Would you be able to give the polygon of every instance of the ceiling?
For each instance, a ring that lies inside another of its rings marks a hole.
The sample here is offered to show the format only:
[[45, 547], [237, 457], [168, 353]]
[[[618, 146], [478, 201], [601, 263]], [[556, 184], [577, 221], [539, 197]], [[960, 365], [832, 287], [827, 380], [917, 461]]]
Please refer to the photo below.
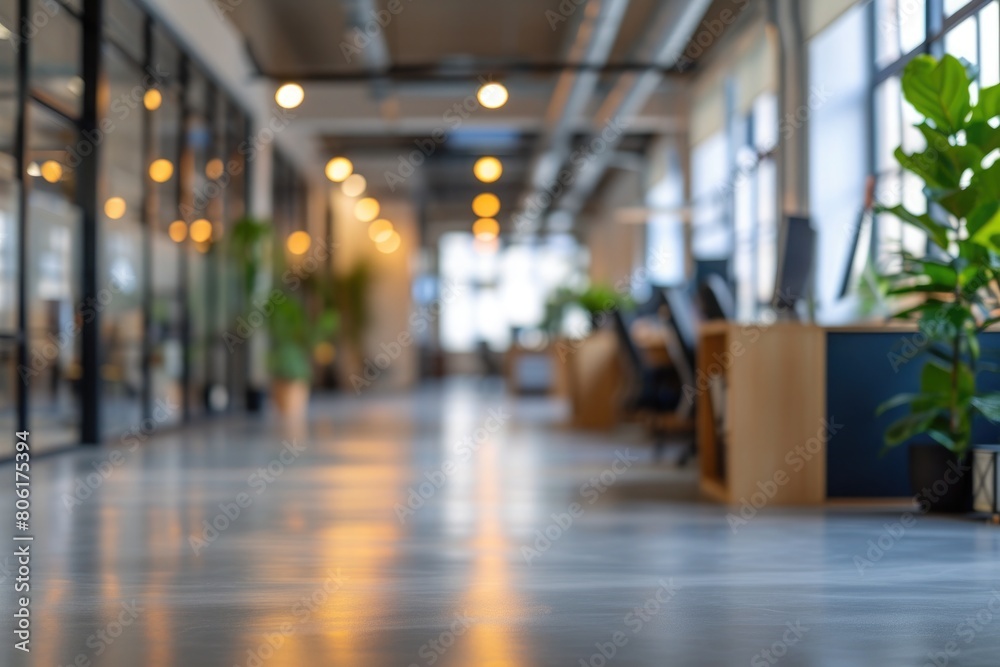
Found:
[[[353, 34], [355, 27], [382, 35], [391, 64], [401, 68], [452, 63], [547, 64], [562, 63], [566, 31], [585, 12], [586, 0], [374, 0], [266, 0], [239, 4], [227, 15], [247, 38], [251, 51], [262, 71], [275, 74], [347, 74], [364, 72], [364, 59], [351, 46], [362, 46], [366, 40]], [[623, 63], [661, 0], [633, 0], [629, 4], [609, 61]]]
[[[572, 150], [599, 134], [614, 111], [627, 109], [628, 129], [586, 179], [593, 184], [575, 197], [585, 203], [615, 165], [614, 152], [643, 152], [651, 137], [680, 131], [684, 127], [683, 78], [671, 71], [673, 60], [662, 52], [664, 43], [684, 46], [711, 3], [707, 0], [340, 0], [261, 0], [237, 4], [226, 15], [245, 39], [246, 48], [262, 77], [303, 83], [307, 95], [290, 130], [309, 135], [323, 160], [338, 154], [349, 156], [377, 195], [405, 194], [421, 204], [425, 215], [438, 219], [454, 216], [467, 221], [468, 201], [483, 188], [472, 177], [472, 164], [479, 155], [496, 155], [504, 162], [504, 176], [492, 189], [501, 197], [508, 214], [520, 208], [538, 185], [554, 178], [560, 165], [569, 170]], [[509, 103], [491, 111], [476, 104], [475, 93], [483, 80], [501, 80], [510, 91]]]

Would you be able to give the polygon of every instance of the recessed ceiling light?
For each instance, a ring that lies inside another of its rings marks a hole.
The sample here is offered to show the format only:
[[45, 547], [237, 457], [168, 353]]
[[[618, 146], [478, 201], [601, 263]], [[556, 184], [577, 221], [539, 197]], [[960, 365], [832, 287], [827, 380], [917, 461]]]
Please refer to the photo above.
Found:
[[48, 183], [55, 183], [59, 181], [63, 174], [63, 169], [61, 164], [53, 160], [48, 160], [41, 165], [39, 169], [41, 175]]
[[144, 105], [147, 110], [154, 111], [160, 107], [162, 103], [162, 93], [157, 89], [153, 88], [146, 91], [143, 98]]
[[368, 233], [371, 240], [377, 243], [380, 243], [388, 239], [394, 231], [393, 224], [388, 220], [384, 219], [380, 219], [375, 221], [369, 226]]
[[501, 208], [501, 204], [499, 199], [495, 194], [489, 193], [483, 193], [475, 197], [472, 204], [473, 212], [480, 218], [493, 218], [498, 214]]
[[390, 235], [383, 240], [377, 243], [376, 246], [379, 251], [385, 254], [390, 254], [399, 248], [401, 244], [401, 237], [397, 232], [393, 231]]
[[344, 157], [335, 157], [328, 162], [325, 169], [325, 173], [328, 179], [333, 182], [342, 182], [352, 175], [353, 171], [353, 165], [351, 161]]
[[211, 222], [206, 219], [198, 219], [191, 223], [189, 230], [190, 238], [197, 243], [203, 243], [211, 239], [213, 229]]
[[507, 102], [509, 95], [506, 87], [499, 83], [495, 82], [483, 84], [476, 95], [481, 105], [489, 109], [496, 109], [501, 107]]
[[172, 177], [174, 169], [172, 162], [164, 158], [160, 158], [152, 162], [149, 168], [149, 174], [151, 179], [157, 183], [165, 183]]
[[304, 101], [304, 90], [299, 84], [293, 83], [286, 83], [278, 88], [275, 94], [275, 99], [278, 105], [286, 109], [292, 109], [297, 107]]
[[500, 227], [498, 222], [492, 218], [481, 218], [474, 223], [473, 228], [473, 233], [478, 240], [489, 241], [495, 239], [499, 235]]
[[176, 220], [169, 225], [168, 232], [169, 237], [176, 243], [182, 243], [187, 237], [188, 232], [186, 223], [182, 220]]
[[219, 158], [213, 158], [207, 162], [205, 169], [206, 176], [211, 180], [216, 180], [222, 177], [225, 171], [225, 167], [222, 160]]
[[118, 196], [109, 198], [105, 203], [104, 210], [107, 217], [113, 220], [121, 219], [125, 214], [127, 209], [127, 205], [124, 199]]
[[501, 177], [503, 170], [502, 164], [500, 160], [494, 157], [481, 157], [474, 165], [473, 171], [477, 179], [484, 183], [492, 183], [496, 181]]
[[378, 217], [380, 210], [380, 206], [378, 201], [371, 197], [367, 197], [358, 201], [354, 210], [356, 218], [360, 221], [365, 223], [373, 221]]
[[308, 232], [300, 230], [292, 233], [287, 239], [286, 246], [290, 253], [296, 255], [302, 255], [306, 253], [311, 245], [311, 238]]
[[348, 177], [342, 184], [341, 189], [344, 194], [349, 197], [357, 197], [364, 193], [367, 187], [366, 179], [360, 174], [355, 173]]

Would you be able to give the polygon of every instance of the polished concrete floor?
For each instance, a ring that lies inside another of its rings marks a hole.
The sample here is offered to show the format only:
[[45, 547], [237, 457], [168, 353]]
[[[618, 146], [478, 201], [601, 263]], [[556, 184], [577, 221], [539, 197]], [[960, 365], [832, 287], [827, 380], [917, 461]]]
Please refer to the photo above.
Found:
[[902, 528], [899, 511], [850, 509], [787, 512], [768, 507], [734, 531], [723, 508], [697, 502], [691, 473], [653, 464], [640, 434], [628, 431], [612, 436], [575, 433], [562, 427], [562, 407], [544, 399], [513, 399], [487, 384], [455, 383], [406, 396], [318, 399], [308, 428], [291, 433], [268, 421], [234, 420], [172, 433], [133, 436], [108, 447], [40, 459], [33, 467], [32, 653], [12, 650], [13, 557], [2, 560], [4, 640], [0, 664], [164, 666], [477, 666], [870, 665], [1000, 665], [1000, 530], [981, 523], [924, 516]]

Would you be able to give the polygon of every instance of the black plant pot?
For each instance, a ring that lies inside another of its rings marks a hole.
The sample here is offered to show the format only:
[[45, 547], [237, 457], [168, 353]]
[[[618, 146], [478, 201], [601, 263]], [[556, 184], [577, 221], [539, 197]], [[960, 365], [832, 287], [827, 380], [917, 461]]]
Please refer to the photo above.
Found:
[[909, 449], [909, 467], [911, 488], [913, 493], [923, 510], [936, 513], [963, 513], [970, 512], [972, 507], [972, 482], [971, 459], [967, 454], [960, 459], [953, 452], [938, 444], [913, 444]]
[[259, 413], [263, 412], [267, 398], [267, 393], [266, 389], [252, 387], [248, 387], [246, 391], [246, 408], [249, 413]]

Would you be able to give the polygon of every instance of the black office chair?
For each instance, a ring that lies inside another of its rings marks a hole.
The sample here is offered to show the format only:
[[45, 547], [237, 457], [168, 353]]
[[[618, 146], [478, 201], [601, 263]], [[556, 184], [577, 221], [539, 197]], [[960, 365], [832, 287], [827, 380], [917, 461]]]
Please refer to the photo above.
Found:
[[708, 275], [699, 285], [698, 294], [703, 316], [707, 320], [731, 320], [735, 318], [735, 300], [729, 285], [721, 275], [712, 273]]
[[[665, 433], [676, 429], [676, 423], [673, 418], [683, 406], [683, 382], [675, 363], [668, 366], [655, 366], [648, 363], [632, 337], [628, 320], [619, 310], [611, 315], [626, 367], [631, 377], [630, 388], [625, 400], [625, 409], [639, 415], [647, 422], [654, 434], [654, 456], [659, 461], [665, 447]], [[668, 348], [668, 352], [673, 356], [674, 352]]]
[[[660, 294], [662, 302], [659, 312], [673, 340], [668, 342], [668, 350], [671, 354], [678, 353], [677, 357], [683, 359], [685, 368], [681, 369], [682, 380], [693, 380], [693, 370], [696, 365], [696, 354], [698, 329], [697, 316], [692, 302], [684, 289], [671, 287], [661, 289]], [[669, 346], [674, 343], [679, 346], [677, 351], [671, 350]], [[663, 305], [668, 310], [664, 314]], [[684, 379], [685, 373], [691, 376]]]
[[[671, 287], [658, 290], [662, 301], [659, 313], [665, 327], [665, 344], [681, 386], [681, 398], [673, 412], [674, 426], [683, 425], [686, 434], [691, 436], [686, 449], [680, 461], [682, 466], [695, 455], [696, 443], [694, 436], [694, 413], [695, 405], [692, 398], [696, 384], [695, 369], [697, 365], [697, 320], [694, 305], [684, 289]], [[685, 392], [688, 387], [691, 391]]]

